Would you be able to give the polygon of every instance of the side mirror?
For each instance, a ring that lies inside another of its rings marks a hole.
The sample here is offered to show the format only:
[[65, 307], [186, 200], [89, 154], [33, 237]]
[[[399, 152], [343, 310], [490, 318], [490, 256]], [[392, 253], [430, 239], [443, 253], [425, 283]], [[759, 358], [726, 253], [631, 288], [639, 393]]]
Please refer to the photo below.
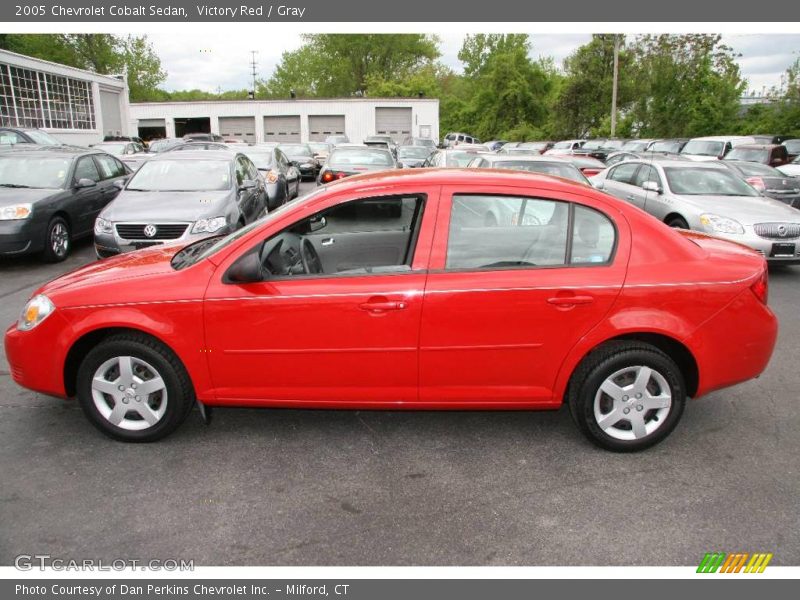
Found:
[[79, 189], [95, 187], [97, 184], [96, 182], [88, 178], [81, 178], [75, 183], [75, 187]]
[[309, 222], [309, 232], [312, 233], [318, 231], [322, 229], [327, 226], [327, 221], [326, 217], [322, 216], [320, 217], [312, 218]]
[[645, 181], [641, 186], [643, 190], [650, 192], [654, 192], [660, 194], [662, 193], [662, 189], [656, 182], [652, 181]]
[[246, 179], [248, 180], [243, 180], [242, 184], [239, 187], [239, 191], [243, 191], [253, 189], [256, 187], [256, 181], [251, 179]]
[[259, 252], [249, 252], [234, 263], [228, 270], [225, 276], [225, 283], [242, 284], [260, 282], [264, 280], [264, 273], [262, 264], [260, 258]]
[[113, 183], [112, 185], [116, 188], [120, 190], [123, 190], [125, 185], [126, 185], [127, 179], [128, 178], [124, 179], [116, 179]]

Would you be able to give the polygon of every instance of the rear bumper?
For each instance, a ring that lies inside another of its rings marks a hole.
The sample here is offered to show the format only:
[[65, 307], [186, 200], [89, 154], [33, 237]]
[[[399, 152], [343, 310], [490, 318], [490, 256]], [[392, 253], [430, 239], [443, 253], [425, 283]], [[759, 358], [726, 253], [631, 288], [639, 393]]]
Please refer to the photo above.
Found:
[[777, 338], [778, 322], [772, 311], [758, 300], [749, 288], [744, 290], [726, 307], [705, 323], [685, 340], [686, 345], [691, 349], [698, 363], [700, 379], [696, 399], [715, 390], [730, 386], [758, 377], [766, 368], [772, 355]]

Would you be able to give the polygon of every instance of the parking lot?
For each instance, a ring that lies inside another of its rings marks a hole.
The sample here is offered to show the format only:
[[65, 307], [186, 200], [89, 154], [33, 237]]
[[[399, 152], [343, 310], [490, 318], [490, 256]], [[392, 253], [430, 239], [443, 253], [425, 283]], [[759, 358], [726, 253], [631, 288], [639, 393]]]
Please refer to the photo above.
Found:
[[[800, 563], [800, 519], [795, 492], [800, 485], [800, 426], [796, 358], [800, 352], [800, 267], [772, 270], [770, 304], [781, 322], [780, 336], [772, 363], [762, 378], [690, 403], [678, 428], [666, 442], [642, 454], [618, 455], [594, 448], [577, 432], [567, 412], [374, 412], [217, 409], [212, 425], [205, 427], [196, 411], [176, 433], [157, 444], [135, 445], [109, 441], [86, 421], [76, 403], [41, 396], [13, 384], [4, 355], [0, 357], [0, 564], [9, 565], [18, 554], [46, 554], [60, 558], [194, 559], [195, 564], [292, 565], [693, 565], [710, 550], [773, 552], [776, 566]], [[32, 258], [0, 261], [0, 322], [9, 325], [36, 286], [94, 259], [92, 244], [84, 240], [63, 264], [45, 265]], [[42, 348], [43, 367], [48, 359], [47, 348]]]

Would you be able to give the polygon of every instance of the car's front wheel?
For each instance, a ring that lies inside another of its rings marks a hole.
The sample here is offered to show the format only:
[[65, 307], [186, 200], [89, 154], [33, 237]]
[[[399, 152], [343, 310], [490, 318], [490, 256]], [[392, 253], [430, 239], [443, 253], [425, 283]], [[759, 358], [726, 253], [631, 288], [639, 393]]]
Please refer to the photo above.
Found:
[[71, 234], [69, 225], [65, 219], [59, 216], [55, 216], [51, 220], [48, 225], [45, 238], [45, 247], [41, 256], [45, 262], [60, 262], [66, 259], [71, 248]]
[[170, 349], [150, 337], [138, 334], [120, 334], [109, 337], [89, 352], [79, 368], [77, 379], [77, 396], [86, 416], [100, 431], [114, 439], [131, 442], [148, 442], [158, 440], [175, 430], [187, 416], [194, 402], [194, 393], [188, 374], [180, 361]]
[[586, 357], [576, 371], [570, 384], [568, 401], [571, 414], [579, 428], [591, 441], [603, 448], [620, 452], [639, 451], [652, 446], [667, 437], [676, 426], [682, 414], [686, 399], [685, 385], [681, 371], [671, 358], [654, 346], [645, 343], [620, 341], [608, 343]]

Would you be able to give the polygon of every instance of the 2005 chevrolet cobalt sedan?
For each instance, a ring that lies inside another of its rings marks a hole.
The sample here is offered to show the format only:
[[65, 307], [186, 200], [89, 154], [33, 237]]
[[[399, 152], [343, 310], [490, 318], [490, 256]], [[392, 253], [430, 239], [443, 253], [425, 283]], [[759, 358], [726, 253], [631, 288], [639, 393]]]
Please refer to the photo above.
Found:
[[[637, 208], [584, 185], [549, 176], [489, 170], [413, 170], [367, 174], [328, 185], [227, 236], [152, 248], [108, 259], [67, 274], [37, 290], [4, 338], [13, 377], [18, 384], [49, 395], [77, 398], [90, 421], [107, 435], [123, 441], [154, 441], [177, 429], [196, 401], [204, 413], [211, 406], [380, 409], [556, 409], [566, 402], [579, 428], [596, 444], [615, 451], [641, 450], [664, 439], [676, 426], [687, 400], [758, 376], [766, 368], [776, 340], [777, 322], [767, 305], [767, 273], [765, 259], [746, 247], [699, 233], [675, 231]], [[496, 206], [504, 219], [490, 222], [484, 216]]]

